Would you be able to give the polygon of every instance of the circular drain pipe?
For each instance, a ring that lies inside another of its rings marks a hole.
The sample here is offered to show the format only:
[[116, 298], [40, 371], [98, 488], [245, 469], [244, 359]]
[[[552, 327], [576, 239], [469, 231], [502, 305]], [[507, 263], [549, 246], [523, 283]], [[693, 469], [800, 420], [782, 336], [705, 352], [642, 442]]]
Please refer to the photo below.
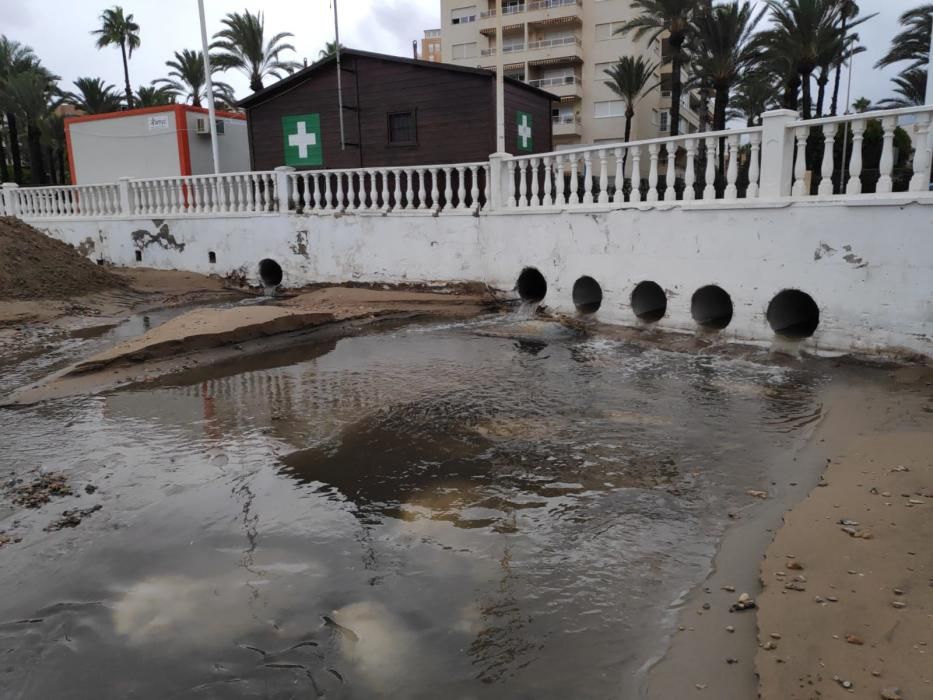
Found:
[[282, 283], [283, 277], [283, 272], [281, 266], [274, 260], [270, 258], [265, 258], [260, 261], [258, 267], [258, 275], [263, 287], [268, 288], [273, 288], [277, 287]]
[[578, 313], [585, 315], [593, 314], [600, 308], [603, 297], [603, 293], [600, 285], [595, 279], [589, 276], [581, 276], [574, 284], [572, 290], [572, 299]]
[[531, 267], [525, 267], [521, 272], [516, 282], [515, 288], [523, 302], [530, 303], [539, 303], [546, 297], [548, 285], [543, 275], [537, 268]]
[[797, 289], [785, 289], [774, 296], [767, 308], [766, 317], [768, 322], [775, 333], [787, 338], [800, 339], [811, 337], [819, 325], [820, 317], [819, 307], [810, 295]]
[[729, 294], [723, 289], [716, 285], [708, 285], [698, 289], [693, 295], [691, 301], [691, 314], [696, 323], [704, 329], [713, 330], [721, 330], [726, 328], [732, 320], [733, 314], [733, 303]]
[[641, 281], [634, 289], [631, 295], [631, 305], [636, 317], [645, 322], [651, 323], [659, 321], [666, 314], [667, 304], [667, 297], [663, 289], [655, 281]]

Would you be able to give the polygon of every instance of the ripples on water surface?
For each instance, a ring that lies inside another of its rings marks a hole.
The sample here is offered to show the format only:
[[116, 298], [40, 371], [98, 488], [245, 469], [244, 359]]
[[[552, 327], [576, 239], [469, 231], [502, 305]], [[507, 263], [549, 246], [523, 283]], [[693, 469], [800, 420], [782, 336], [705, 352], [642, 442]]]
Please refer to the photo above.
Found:
[[[819, 415], [821, 377], [807, 370], [640, 349], [603, 341], [581, 341], [547, 326], [522, 341], [479, 332], [467, 324], [351, 338], [260, 361], [234, 374], [192, 377], [193, 383], [0, 411], [2, 475], [38, 468], [66, 471], [77, 488], [92, 482], [95, 494], [57, 500], [38, 511], [0, 511], [0, 530], [16, 525], [25, 541], [0, 550], [0, 681], [4, 698], [440, 698], [602, 698], [631, 696], [635, 671], [652, 655], [672, 622], [669, 605], [707, 572], [729, 511], [747, 504], [746, 489], [767, 487], [770, 473]], [[66, 507], [104, 506], [75, 529], [44, 535], [42, 527]]]

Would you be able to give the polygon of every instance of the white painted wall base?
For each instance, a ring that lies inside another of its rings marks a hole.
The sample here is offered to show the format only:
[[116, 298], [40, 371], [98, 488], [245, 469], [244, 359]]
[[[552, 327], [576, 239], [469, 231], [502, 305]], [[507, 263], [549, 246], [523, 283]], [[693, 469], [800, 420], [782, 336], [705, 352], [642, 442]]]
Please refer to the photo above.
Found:
[[[523, 266], [534, 266], [543, 273], [550, 287], [544, 304], [559, 311], [574, 312], [570, 289], [581, 274], [595, 277], [605, 296], [596, 318], [613, 323], [640, 325], [630, 306], [631, 289], [641, 280], [654, 280], [668, 292], [668, 313], [657, 325], [662, 329], [695, 332], [689, 301], [695, 289], [715, 283], [732, 295], [735, 317], [722, 335], [729, 340], [769, 341], [775, 337], [764, 316], [768, 303], [781, 289], [796, 288], [811, 294], [821, 309], [819, 330], [802, 345], [811, 349], [868, 352], [915, 352], [933, 357], [933, 200], [903, 195], [861, 203], [834, 201], [779, 202], [755, 201], [671, 206], [663, 205], [600, 212], [525, 210], [478, 215], [418, 213], [319, 215], [271, 214], [191, 216], [163, 219], [129, 218], [28, 220], [32, 225], [114, 264], [188, 270], [224, 276], [239, 271], [256, 282], [258, 262], [268, 256], [283, 266], [286, 287], [316, 282], [369, 281], [373, 282], [482, 281], [502, 290], [512, 289]], [[216, 253], [217, 264], [209, 264], [209, 251]], [[135, 262], [136, 250], [142, 250], [142, 262]]]

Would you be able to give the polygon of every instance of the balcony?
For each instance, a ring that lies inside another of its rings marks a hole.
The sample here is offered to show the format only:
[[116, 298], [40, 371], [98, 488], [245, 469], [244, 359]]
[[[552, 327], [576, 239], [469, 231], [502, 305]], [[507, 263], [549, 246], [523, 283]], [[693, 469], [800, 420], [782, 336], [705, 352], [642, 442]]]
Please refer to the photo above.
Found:
[[582, 126], [581, 119], [574, 115], [561, 115], [552, 117], [552, 134], [554, 137], [565, 136], [582, 136]]
[[582, 19], [582, 3], [578, 0], [543, 0], [528, 3], [524, 19], [531, 25], [536, 23], [549, 24], [561, 24], [567, 22], [575, 22], [579, 24]]
[[578, 75], [567, 75], [561, 76], [529, 80], [528, 84], [545, 90], [556, 96], [563, 97], [571, 97], [582, 98], [582, 78]]
[[[503, 9], [503, 17], [507, 17], [513, 15], [525, 12], [526, 10], [526, 4], [522, 3], [517, 4], [510, 4]], [[497, 13], [497, 8], [493, 8], [480, 13], [480, 19], [494, 18]], [[566, 2], [570, 0], [562, 0]]]
[[[524, 51], [526, 47], [524, 44], [514, 44], [503, 47], [503, 55]], [[496, 48], [481, 49], [481, 56], [492, 56], [496, 55]]]

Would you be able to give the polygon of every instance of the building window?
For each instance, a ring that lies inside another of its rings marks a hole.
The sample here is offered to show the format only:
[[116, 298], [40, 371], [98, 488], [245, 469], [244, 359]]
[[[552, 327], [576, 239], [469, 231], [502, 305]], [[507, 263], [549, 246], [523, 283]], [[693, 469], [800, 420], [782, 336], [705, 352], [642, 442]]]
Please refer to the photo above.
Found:
[[663, 110], [658, 113], [659, 119], [658, 125], [660, 132], [665, 132], [669, 131], [669, 113], [667, 110]]
[[463, 59], [476, 57], [477, 53], [477, 42], [470, 42], [472, 43], [452, 44], [452, 59]]
[[601, 83], [612, 79], [604, 72], [607, 70], [612, 68], [616, 62], [610, 62], [594, 63], [594, 80]]
[[413, 145], [417, 143], [415, 112], [407, 111], [409, 112], [396, 112], [387, 114], [388, 124], [388, 141], [390, 145]]
[[460, 24], [464, 24], [476, 21], [477, 18], [476, 5], [452, 9], [451, 14], [451, 23], [455, 25]]
[[597, 24], [595, 28], [596, 30], [596, 41], [605, 41], [619, 38], [616, 33], [621, 30], [625, 23], [624, 21], [616, 21], [607, 23]]
[[623, 117], [625, 114], [625, 102], [622, 100], [610, 100], [608, 101], [600, 101], [594, 102], [594, 118], [604, 118]]

